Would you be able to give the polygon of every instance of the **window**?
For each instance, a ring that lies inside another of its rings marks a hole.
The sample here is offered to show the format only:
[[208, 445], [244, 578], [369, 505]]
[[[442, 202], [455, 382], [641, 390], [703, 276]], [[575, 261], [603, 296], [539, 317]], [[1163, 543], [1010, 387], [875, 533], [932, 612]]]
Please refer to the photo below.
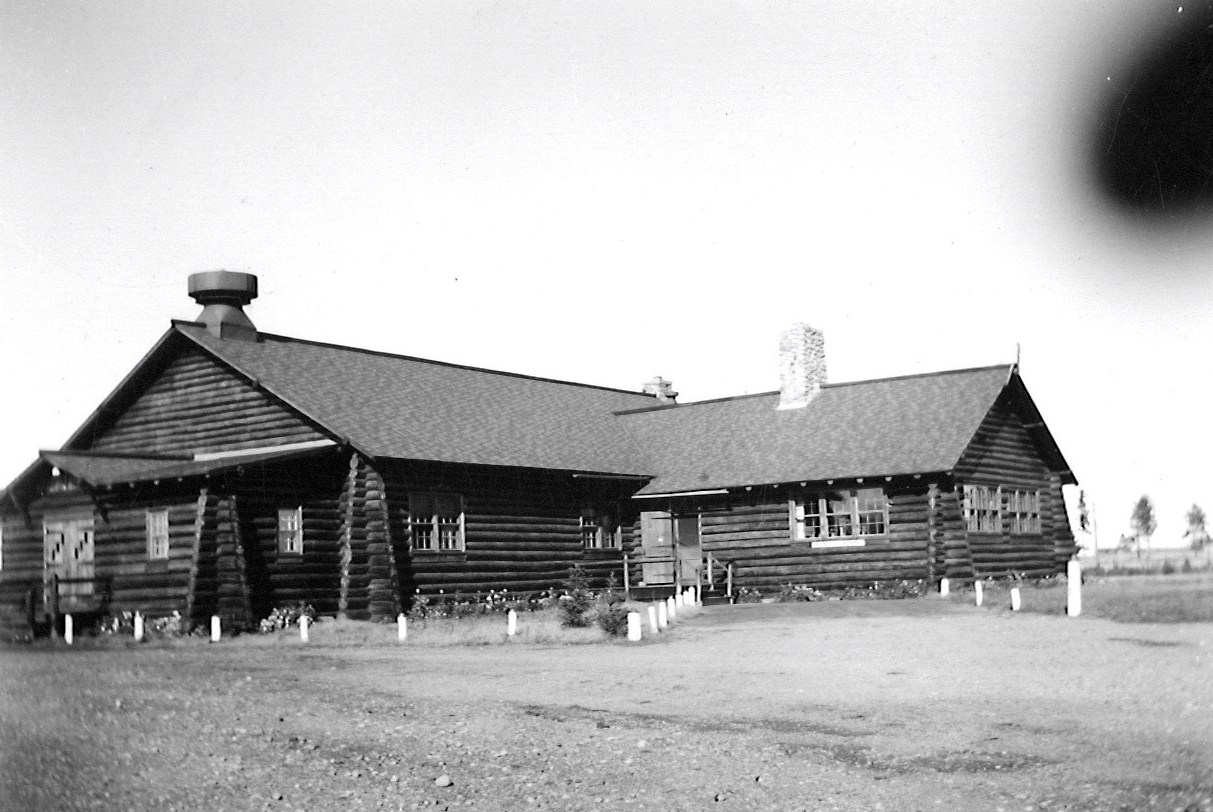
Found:
[[443, 552], [461, 551], [465, 550], [463, 501], [461, 495], [434, 493], [409, 493], [409, 515], [408, 519], [413, 549]]
[[979, 533], [1001, 533], [1001, 488], [976, 485], [964, 485], [963, 490], [963, 508], [967, 531]]
[[847, 546], [830, 540], [850, 540], [858, 547], [866, 536], [883, 535], [887, 532], [888, 514], [886, 494], [879, 488], [828, 491], [804, 496], [790, 503], [794, 540], [810, 540], [814, 546]]
[[1013, 490], [1008, 495], [1007, 510], [1011, 518], [1011, 532], [1015, 534], [1041, 534], [1041, 516], [1039, 491]]
[[160, 560], [169, 558], [169, 530], [168, 509], [148, 510], [146, 514], [146, 528], [147, 556], [149, 560]]
[[302, 507], [279, 509], [277, 522], [278, 542], [278, 549], [281, 554], [301, 555], [303, 551], [303, 538]]
[[582, 511], [580, 519], [580, 529], [583, 546], [587, 549], [616, 549], [621, 546], [617, 528], [614, 527], [609, 516], [598, 512], [591, 508], [587, 508]]

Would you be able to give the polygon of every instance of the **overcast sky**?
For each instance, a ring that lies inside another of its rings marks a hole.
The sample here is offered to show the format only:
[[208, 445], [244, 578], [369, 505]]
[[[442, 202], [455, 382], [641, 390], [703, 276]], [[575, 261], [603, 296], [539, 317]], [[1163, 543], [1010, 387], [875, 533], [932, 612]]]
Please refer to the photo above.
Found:
[[169, 317], [192, 318], [199, 310], [185, 294], [188, 273], [218, 267], [258, 274], [262, 293], [248, 314], [265, 331], [492, 368], [631, 389], [657, 373], [673, 380], [683, 402], [777, 388], [777, 334], [796, 320], [825, 330], [831, 380], [844, 381], [1011, 362], [1020, 346], [1023, 377], [1094, 506], [1107, 544], [1125, 530], [1135, 498], [1148, 492], [1159, 511], [1156, 545], [1178, 544], [1193, 501], [1213, 512], [1213, 436], [1208, 427], [1213, 321], [1213, 220], [1142, 226], [1107, 206], [1091, 188], [1086, 167], [1095, 114], [1128, 85], [1126, 60], [1183, 17], [1178, 4], [1048, 2], [859, 4], [852, 2], [368, 3], [0, 2], [0, 289], [3, 293], [0, 481], [9, 482], [45, 448], [58, 447], [167, 328]]

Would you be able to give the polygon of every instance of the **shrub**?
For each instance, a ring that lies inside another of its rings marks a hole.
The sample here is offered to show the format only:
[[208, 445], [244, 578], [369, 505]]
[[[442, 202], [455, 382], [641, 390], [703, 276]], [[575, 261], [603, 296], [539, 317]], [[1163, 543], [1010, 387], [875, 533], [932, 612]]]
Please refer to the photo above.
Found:
[[735, 599], [735, 603], [757, 603], [762, 601], [762, 597], [761, 593], [758, 589], [746, 587], [742, 587], [736, 590]]
[[300, 602], [275, 608], [268, 617], [262, 620], [259, 625], [259, 630], [263, 633], [269, 633], [299, 625], [301, 618], [306, 616], [309, 622], [314, 622], [316, 618], [315, 609], [310, 605]]
[[1173, 563], [1170, 559], [1164, 561], [1160, 572], [1165, 575], [1175, 574], [1176, 569]]
[[793, 584], [789, 583], [784, 586], [777, 595], [775, 599], [778, 602], [794, 602], [805, 601], [809, 602], [823, 600], [825, 597], [821, 591], [803, 584]]
[[593, 597], [588, 587], [588, 576], [580, 566], [575, 566], [570, 569], [569, 575], [564, 584], [566, 594], [560, 598], [559, 609], [562, 626], [578, 628], [590, 625], [588, 614], [592, 605]]

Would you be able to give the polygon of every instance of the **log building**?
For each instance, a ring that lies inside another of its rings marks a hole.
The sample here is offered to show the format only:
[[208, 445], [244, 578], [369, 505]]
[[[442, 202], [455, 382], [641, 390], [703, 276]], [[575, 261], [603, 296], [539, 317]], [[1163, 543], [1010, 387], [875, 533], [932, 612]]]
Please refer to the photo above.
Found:
[[305, 601], [322, 613], [373, 619], [393, 618], [417, 594], [528, 592], [556, 586], [579, 564], [602, 583], [611, 571], [651, 590], [716, 577], [728, 566], [737, 585], [765, 589], [788, 584], [834, 587], [894, 579], [970, 578], [1060, 573], [1075, 551], [1061, 490], [1075, 480], [1013, 365], [841, 384], [827, 384], [822, 334], [798, 324], [781, 339], [782, 386], [779, 392], [681, 405], [661, 378], [634, 392], [537, 378], [260, 333], [243, 310], [258, 293], [255, 276], [219, 271], [191, 275], [189, 290], [203, 308], [195, 321], [176, 321], [59, 451], [45, 451], [0, 494], [0, 603], [39, 615], [56, 611], [181, 613], [195, 623], [217, 613], [230, 624], [251, 625], [278, 606]]

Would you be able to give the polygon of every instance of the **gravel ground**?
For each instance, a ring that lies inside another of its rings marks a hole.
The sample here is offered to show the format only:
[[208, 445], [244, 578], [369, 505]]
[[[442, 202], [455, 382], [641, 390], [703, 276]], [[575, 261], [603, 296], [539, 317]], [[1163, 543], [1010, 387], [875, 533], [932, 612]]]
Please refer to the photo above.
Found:
[[421, 809], [900, 810], [1213, 809], [1213, 624], [1120, 625], [1104, 620], [990, 612], [935, 599], [707, 607], [658, 639], [636, 644], [443, 648], [303, 646], [291, 636], [100, 649], [17, 646], [0, 649], [0, 809], [227, 810]]

